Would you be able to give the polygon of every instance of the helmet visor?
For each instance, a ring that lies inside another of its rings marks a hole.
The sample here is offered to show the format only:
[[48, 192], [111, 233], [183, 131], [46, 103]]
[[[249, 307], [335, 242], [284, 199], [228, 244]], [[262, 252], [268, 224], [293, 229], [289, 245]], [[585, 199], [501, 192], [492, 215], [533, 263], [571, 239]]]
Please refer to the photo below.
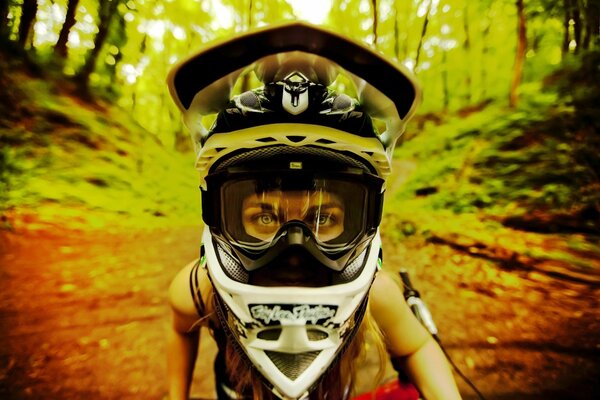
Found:
[[268, 247], [286, 232], [284, 226], [290, 222], [300, 222], [308, 228], [319, 246], [331, 251], [339, 251], [343, 250], [366, 232], [368, 224], [369, 187], [363, 182], [352, 181], [341, 177], [311, 176], [297, 176], [263, 175], [263, 176], [229, 180], [221, 186], [221, 201], [222, 231], [229, 241], [249, 251], [259, 251]]

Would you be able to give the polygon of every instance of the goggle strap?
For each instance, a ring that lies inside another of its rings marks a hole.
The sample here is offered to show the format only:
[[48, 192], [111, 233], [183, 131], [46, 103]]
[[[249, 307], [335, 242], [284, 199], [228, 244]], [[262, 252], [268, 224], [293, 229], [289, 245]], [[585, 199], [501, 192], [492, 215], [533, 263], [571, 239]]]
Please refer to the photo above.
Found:
[[206, 225], [214, 229], [217, 225], [218, 218], [218, 214], [217, 210], [220, 210], [220, 205], [218, 201], [218, 196], [213, 195], [215, 191], [211, 192], [201, 189], [201, 195], [202, 217], [203, 220]]

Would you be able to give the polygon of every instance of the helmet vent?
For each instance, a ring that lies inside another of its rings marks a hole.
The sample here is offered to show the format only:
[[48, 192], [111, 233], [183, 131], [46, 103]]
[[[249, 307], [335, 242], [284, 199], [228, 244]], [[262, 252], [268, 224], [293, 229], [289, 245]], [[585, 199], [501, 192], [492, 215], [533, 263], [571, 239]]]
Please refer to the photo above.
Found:
[[334, 141], [327, 139], [322, 138], [317, 140], [316, 139], [316, 143], [325, 144], [331, 144], [335, 143]]
[[349, 110], [352, 106], [352, 100], [350, 96], [343, 94], [339, 94], [341, 95], [336, 96], [333, 102], [332, 107], [332, 111], [334, 111]]
[[238, 282], [244, 283], [248, 283], [249, 277], [247, 271], [243, 268], [241, 264], [232, 257], [223, 249], [221, 245], [217, 244], [218, 255], [222, 266], [226, 274], [232, 279]]
[[298, 143], [302, 141], [307, 138], [304, 136], [286, 136], [289, 140], [295, 143]]
[[326, 339], [329, 335], [327, 333], [320, 330], [314, 329], [308, 329], [307, 332], [307, 336], [310, 342], [311, 341], [318, 341]]
[[[366, 164], [358, 160], [343, 154], [316, 147], [301, 146], [297, 147], [293, 146], [276, 146], [261, 147], [253, 150], [248, 150], [219, 161], [222, 161], [212, 167], [217, 171], [244, 163], [263, 161], [275, 156], [295, 156], [299, 155], [315, 157], [320, 157], [353, 167], [365, 170], [370, 171]], [[259, 140], [264, 141], [271, 138], [267, 137]]]
[[340, 275], [341, 282], [348, 282], [352, 281], [357, 278], [361, 271], [364, 264], [364, 260], [367, 252], [366, 249], [346, 267]]
[[275, 142], [276, 140], [275, 138], [269, 137], [263, 137], [265, 138], [260, 138], [256, 139], [256, 141], [264, 143]]
[[275, 329], [271, 329], [265, 330], [258, 332], [257, 337], [258, 338], [263, 340], [272, 341], [276, 341], [278, 340], [280, 336], [282, 331], [279, 327]]
[[242, 93], [239, 97], [239, 100], [241, 104], [245, 107], [253, 109], [260, 109], [260, 102], [259, 98], [256, 94], [251, 91], [250, 91]]
[[320, 353], [320, 351], [316, 351], [294, 354], [271, 351], [265, 351], [265, 353], [277, 368], [287, 377], [291, 380], [296, 380], [310, 365], [317, 357]]

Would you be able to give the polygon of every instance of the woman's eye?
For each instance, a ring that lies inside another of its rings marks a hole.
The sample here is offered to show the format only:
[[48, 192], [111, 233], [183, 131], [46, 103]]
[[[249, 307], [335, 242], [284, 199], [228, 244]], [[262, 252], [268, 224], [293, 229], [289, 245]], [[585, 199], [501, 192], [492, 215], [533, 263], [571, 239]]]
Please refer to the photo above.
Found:
[[324, 215], [322, 214], [317, 217], [317, 221], [316, 221], [318, 225], [324, 225], [331, 221], [331, 215]]
[[262, 214], [258, 216], [258, 220], [261, 224], [265, 225], [269, 225], [274, 223], [275, 221], [274, 215], [270, 214]]

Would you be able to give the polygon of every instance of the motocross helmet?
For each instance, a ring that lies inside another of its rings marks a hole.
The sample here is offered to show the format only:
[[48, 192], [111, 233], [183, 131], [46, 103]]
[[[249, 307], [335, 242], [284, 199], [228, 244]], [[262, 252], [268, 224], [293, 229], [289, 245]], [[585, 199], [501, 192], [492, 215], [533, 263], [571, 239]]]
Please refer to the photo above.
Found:
[[[393, 148], [420, 99], [419, 89], [409, 72], [365, 46], [313, 25], [296, 22], [262, 29], [216, 43], [178, 64], [168, 76], [169, 89], [191, 132], [196, 151], [196, 167], [200, 173], [204, 230], [203, 238], [208, 275], [215, 289], [215, 307], [222, 326], [241, 355], [261, 374], [269, 388], [280, 398], [300, 399], [308, 394], [342, 353], [356, 331], [365, 312], [368, 294], [380, 261], [381, 242], [378, 229], [381, 218], [385, 181], [390, 172]], [[204, 123], [214, 113], [210, 127]], [[254, 81], [257, 87], [246, 87]]]

